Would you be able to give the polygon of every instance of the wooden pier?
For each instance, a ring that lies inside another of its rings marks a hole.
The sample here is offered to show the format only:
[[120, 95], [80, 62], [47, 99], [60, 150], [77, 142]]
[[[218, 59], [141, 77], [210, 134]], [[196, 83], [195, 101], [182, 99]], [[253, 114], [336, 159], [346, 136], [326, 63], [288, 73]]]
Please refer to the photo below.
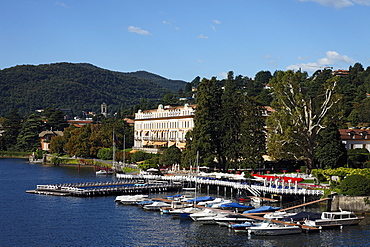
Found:
[[164, 192], [179, 191], [183, 186], [179, 183], [136, 183], [124, 181], [113, 181], [109, 182], [97, 182], [81, 183], [65, 184], [43, 185], [37, 185], [36, 190], [29, 190], [25, 192], [30, 193], [47, 195], [64, 196], [74, 196], [85, 197], [102, 196], [132, 194], [144, 194], [160, 192]]

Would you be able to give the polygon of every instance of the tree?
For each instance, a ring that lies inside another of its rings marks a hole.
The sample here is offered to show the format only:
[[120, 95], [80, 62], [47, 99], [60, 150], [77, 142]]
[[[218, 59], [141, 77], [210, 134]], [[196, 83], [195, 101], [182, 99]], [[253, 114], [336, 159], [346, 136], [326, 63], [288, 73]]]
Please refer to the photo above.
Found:
[[365, 177], [366, 176], [358, 175], [352, 175], [345, 178], [340, 185], [340, 190], [341, 188], [342, 193], [346, 194], [350, 196], [368, 196], [370, 193], [370, 180]]
[[113, 158], [113, 149], [111, 148], [102, 148], [98, 150], [97, 156], [98, 158], [104, 160], [112, 160]]
[[369, 152], [366, 148], [357, 148], [355, 149], [350, 149], [346, 152], [348, 152], [348, 166], [352, 168], [361, 168], [364, 162], [368, 161], [370, 153]]
[[46, 108], [44, 112], [45, 115], [47, 119], [46, 124], [46, 126], [45, 126], [47, 130], [56, 130], [63, 131], [64, 129], [64, 128], [68, 127], [68, 124], [64, 117], [64, 113], [61, 111], [57, 109], [51, 108]]
[[307, 80], [306, 74], [289, 70], [285, 72], [279, 71], [276, 76], [270, 81], [270, 85], [275, 98], [271, 106], [276, 110], [269, 118], [269, 127], [271, 130], [268, 145], [270, 156], [276, 159], [291, 158], [304, 161], [308, 170], [314, 169], [314, 152], [316, 144], [316, 137], [326, 126], [326, 121], [330, 113], [335, 113], [334, 109], [340, 98], [337, 92], [337, 78], [333, 77], [320, 86], [315, 94], [308, 93], [311, 86], [316, 85], [314, 80]]
[[243, 168], [255, 168], [263, 163], [263, 155], [266, 154], [266, 139], [265, 118], [263, 117], [264, 107], [257, 104], [255, 101], [248, 97], [245, 97], [244, 107], [240, 107], [244, 113], [241, 128], [241, 141], [242, 145], [241, 152], [243, 157], [240, 161]]
[[181, 160], [181, 150], [174, 145], [172, 146], [171, 146], [163, 152], [163, 153], [160, 157], [160, 163], [167, 166], [168, 165], [170, 165], [179, 164]]
[[216, 156], [216, 145], [220, 142], [218, 135], [219, 124], [218, 119], [220, 115], [221, 95], [220, 89], [217, 85], [217, 79], [214, 77], [209, 80], [204, 78], [199, 85], [197, 96], [197, 102], [196, 113], [194, 119], [194, 126], [191, 137], [191, 145], [186, 147], [192, 149], [189, 153], [194, 153], [199, 152], [199, 163], [205, 166], [214, 167], [216, 164], [215, 160]]
[[153, 155], [152, 154], [141, 151], [139, 151], [134, 153], [133, 153], [131, 157], [131, 162], [135, 162], [134, 163], [146, 160], [151, 159]]
[[317, 141], [318, 144], [315, 150], [315, 156], [317, 163], [318, 168], [332, 168], [343, 167], [347, 162], [347, 151], [344, 145], [341, 140], [337, 125], [333, 123], [330, 123], [327, 128], [323, 129], [318, 136]]
[[24, 121], [17, 137], [17, 142], [16, 146], [17, 150], [22, 151], [34, 151], [38, 148], [40, 147], [40, 143], [39, 134], [43, 129], [43, 123], [40, 118], [40, 117], [34, 114], [32, 114]]
[[265, 139], [264, 120], [262, 116], [262, 108], [257, 105], [250, 97], [241, 93], [240, 88], [237, 87], [238, 83], [238, 79], [233, 79], [233, 73], [229, 72], [224, 88], [225, 88], [221, 98], [222, 98], [220, 123], [219, 132], [221, 142], [217, 145], [221, 147], [218, 150], [218, 159], [222, 167], [229, 169], [253, 167], [262, 162], [262, 156], [265, 152]]
[[9, 112], [9, 113], [5, 118], [3, 125], [4, 132], [2, 135], [3, 149], [8, 151], [14, 149], [17, 142], [17, 138], [20, 130], [21, 128], [21, 118], [18, 113], [18, 110], [14, 109]]

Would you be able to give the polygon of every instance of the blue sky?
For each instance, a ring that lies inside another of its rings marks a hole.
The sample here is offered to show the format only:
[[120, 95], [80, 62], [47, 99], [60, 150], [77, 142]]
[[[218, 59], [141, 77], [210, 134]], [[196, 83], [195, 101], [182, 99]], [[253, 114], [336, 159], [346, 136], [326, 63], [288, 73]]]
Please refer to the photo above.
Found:
[[230, 70], [236, 75], [242, 75], [252, 77], [261, 70], [274, 70], [301, 69], [310, 72], [328, 66], [337, 69], [345, 69], [359, 61], [365, 68], [370, 65], [370, 0], [186, 0], [56, 0], [1, 0], [0, 7], [0, 69], [26, 64], [34, 65], [61, 62], [86, 62], [112, 71], [129, 72], [144, 70], [169, 78], [190, 81], [197, 76], [209, 78], [216, 75], [221, 80]]

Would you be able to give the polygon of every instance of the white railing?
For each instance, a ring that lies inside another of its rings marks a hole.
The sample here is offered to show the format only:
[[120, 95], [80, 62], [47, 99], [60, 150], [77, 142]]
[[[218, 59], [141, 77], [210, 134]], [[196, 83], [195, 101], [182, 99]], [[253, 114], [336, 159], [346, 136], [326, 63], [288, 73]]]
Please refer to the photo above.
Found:
[[211, 185], [231, 187], [235, 189], [247, 190], [253, 195], [259, 197], [261, 194], [261, 192], [265, 192], [275, 194], [298, 195], [316, 196], [320, 196], [324, 195], [324, 190], [312, 190], [303, 188], [299, 188], [298, 186], [286, 188], [282, 188], [258, 185], [250, 185], [239, 182], [230, 181], [214, 180], [203, 179], [198, 177], [192, 176], [171, 176], [149, 175], [137, 175], [117, 174], [117, 178], [124, 179], [131, 179], [138, 178], [154, 180], [159, 180], [157, 179], [165, 180], [178, 181], [195, 182], [195, 180], [198, 184]]

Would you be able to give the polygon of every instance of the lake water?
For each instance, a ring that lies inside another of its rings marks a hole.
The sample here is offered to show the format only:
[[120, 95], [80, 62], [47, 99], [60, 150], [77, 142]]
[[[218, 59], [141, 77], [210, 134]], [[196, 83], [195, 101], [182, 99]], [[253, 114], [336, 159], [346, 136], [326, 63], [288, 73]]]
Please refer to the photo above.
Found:
[[[64, 197], [29, 194], [25, 191], [35, 189], [37, 184], [47, 184], [115, 180], [110, 176], [96, 176], [92, 168], [84, 168], [79, 171], [76, 167], [61, 167], [45, 166], [38, 164], [29, 164], [26, 160], [18, 159], [0, 159], [0, 184], [1, 188], [0, 229], [0, 246], [368, 246], [370, 242], [370, 216], [366, 217], [359, 226], [345, 227], [341, 230], [337, 229], [307, 234], [267, 237], [248, 236], [247, 234], [237, 234], [224, 227], [197, 224], [189, 220], [182, 220], [174, 219], [168, 215], [162, 215], [157, 212], [147, 212], [136, 206], [129, 206], [115, 205], [113, 196], [88, 198]], [[166, 194], [158, 195], [165, 198]]]

